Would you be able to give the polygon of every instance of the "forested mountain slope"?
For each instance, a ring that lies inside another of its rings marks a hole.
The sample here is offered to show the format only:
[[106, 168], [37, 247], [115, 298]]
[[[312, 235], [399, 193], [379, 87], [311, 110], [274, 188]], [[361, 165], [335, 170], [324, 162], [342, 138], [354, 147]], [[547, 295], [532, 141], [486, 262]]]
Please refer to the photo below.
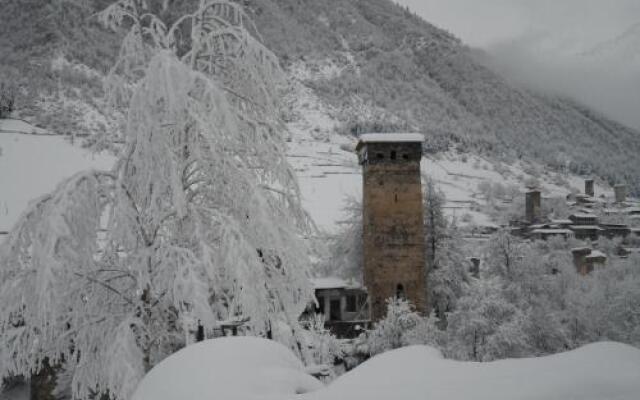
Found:
[[[426, 132], [429, 145], [435, 150], [454, 143], [466, 150], [482, 150], [498, 156], [534, 158], [557, 168], [567, 168], [581, 174], [595, 173], [611, 181], [627, 181], [637, 192], [640, 188], [640, 133], [608, 119], [570, 100], [545, 96], [514, 86], [475, 60], [471, 51], [455, 38], [388, 0], [337, 0], [327, 1], [285, 0], [250, 1], [266, 43], [289, 65], [299, 62], [323, 64], [327, 59], [341, 67], [338, 73], [308, 82], [320, 97], [338, 108], [347, 131], [411, 129]], [[359, 102], [381, 110], [372, 118], [358, 118]]]
[[[640, 191], [640, 134], [572, 101], [538, 94], [513, 85], [475, 59], [471, 50], [450, 34], [432, 25], [389, 0], [243, 0], [245, 5], [255, 19], [264, 41], [280, 58], [282, 64], [291, 74], [298, 67], [326, 72], [302, 81], [333, 110], [334, 117], [342, 123], [337, 131], [346, 135], [366, 131], [412, 130], [426, 132], [428, 150], [439, 151], [454, 146], [463, 151], [479, 152], [504, 160], [531, 158], [561, 170], [568, 169], [575, 173], [600, 175], [611, 183], [622, 181], [629, 183], [636, 194]], [[0, 81], [19, 85], [24, 99], [19, 115], [33, 118], [42, 125], [62, 133], [102, 131], [107, 119], [101, 119], [101, 83], [98, 75], [105, 74], [116, 51], [117, 33], [104, 31], [91, 16], [109, 2], [105, 0], [8, 0], [0, 19]], [[175, 1], [149, 2], [150, 6], [169, 14], [195, 6], [196, 0]]]

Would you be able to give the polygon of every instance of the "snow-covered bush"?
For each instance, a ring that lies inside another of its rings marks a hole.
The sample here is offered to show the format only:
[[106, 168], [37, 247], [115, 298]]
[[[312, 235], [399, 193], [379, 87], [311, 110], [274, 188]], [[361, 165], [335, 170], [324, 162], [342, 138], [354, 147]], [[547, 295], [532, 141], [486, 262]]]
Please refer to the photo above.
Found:
[[307, 344], [310, 355], [310, 359], [317, 365], [333, 366], [334, 362], [343, 356], [343, 352], [339, 340], [328, 330], [325, 327], [324, 315], [320, 314], [313, 314], [309, 320], [305, 321]]
[[390, 350], [399, 348], [410, 344], [406, 335], [420, 324], [421, 317], [414, 309], [410, 302], [404, 299], [394, 298], [387, 299], [387, 313], [385, 318], [375, 323], [374, 328], [364, 334], [366, 338], [366, 343], [370, 354], [375, 355]]

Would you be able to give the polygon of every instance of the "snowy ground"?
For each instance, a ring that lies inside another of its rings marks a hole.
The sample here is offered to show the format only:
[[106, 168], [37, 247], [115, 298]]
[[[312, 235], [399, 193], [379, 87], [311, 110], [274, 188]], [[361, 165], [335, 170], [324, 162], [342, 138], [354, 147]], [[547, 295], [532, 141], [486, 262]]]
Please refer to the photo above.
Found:
[[91, 168], [102, 169], [109, 169], [113, 164], [114, 158], [104, 154], [93, 154], [87, 150], [71, 144], [61, 136], [49, 134], [45, 131], [18, 120], [0, 120], [0, 232], [8, 231], [26, 208], [29, 202], [53, 190], [60, 181], [82, 170]]
[[578, 399], [583, 400], [637, 400], [640, 392], [640, 350], [626, 345], [608, 342], [592, 344], [573, 351], [540, 358], [512, 359], [484, 363], [444, 360], [437, 350], [424, 346], [415, 346], [392, 351], [375, 357], [342, 376], [327, 386], [305, 374], [303, 366], [288, 349], [271, 341], [255, 338], [237, 337], [210, 340], [188, 347], [160, 363], [145, 377], [134, 395], [132, 400], [199, 400], [212, 399], [239, 400], [276, 399], [323, 400], [346, 399], [387, 400], [391, 399], [416, 400], [517, 400], [521, 399], [558, 400]]

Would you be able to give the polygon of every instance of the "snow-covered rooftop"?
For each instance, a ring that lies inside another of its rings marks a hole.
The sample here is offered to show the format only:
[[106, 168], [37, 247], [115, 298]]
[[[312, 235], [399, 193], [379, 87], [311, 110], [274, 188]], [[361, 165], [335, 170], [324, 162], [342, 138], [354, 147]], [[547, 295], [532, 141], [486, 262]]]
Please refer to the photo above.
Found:
[[548, 229], [536, 229], [532, 231], [532, 233], [537, 234], [570, 234], [574, 233], [570, 230], [566, 229], [555, 229], [552, 228]]
[[365, 134], [359, 136], [359, 141], [365, 143], [375, 143], [398, 142], [419, 142], [421, 143], [425, 141], [424, 135], [419, 133], [371, 133]]
[[597, 218], [597, 215], [589, 213], [575, 213], [577, 214], [573, 214], [569, 217], [572, 217], [582, 219], [590, 219]]
[[321, 278], [312, 278], [311, 282], [315, 290], [316, 289], [333, 289], [350, 288], [361, 287], [354, 282], [345, 280], [337, 277], [323, 277]]
[[603, 253], [603, 252], [596, 250], [592, 250], [592, 252], [586, 257], [587, 259], [594, 258], [607, 258], [606, 254]]

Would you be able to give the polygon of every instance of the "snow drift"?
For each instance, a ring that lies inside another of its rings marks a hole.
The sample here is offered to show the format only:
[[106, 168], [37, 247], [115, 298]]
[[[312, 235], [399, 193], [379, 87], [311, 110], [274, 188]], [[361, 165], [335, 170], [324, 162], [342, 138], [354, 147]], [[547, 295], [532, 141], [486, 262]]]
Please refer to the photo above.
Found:
[[314, 378], [304, 373], [304, 366], [288, 349], [274, 341], [249, 337], [233, 337], [208, 340], [192, 345], [170, 356], [150, 371], [137, 388], [132, 400], [195, 400], [214, 399], [227, 400], [280, 399], [295, 398], [296, 394], [304, 393], [322, 388], [322, 384]]
[[377, 356], [325, 387], [318, 381], [304, 373], [304, 367], [289, 350], [274, 342], [261, 339], [245, 338], [214, 339], [191, 346], [173, 355], [154, 368], [141, 383], [134, 396], [133, 400], [274, 399], [325, 400], [334, 399], [353, 399], [382, 400], [394, 399], [499, 400], [536, 399], [540, 400], [563, 399], [600, 400], [605, 399], [636, 400], [640, 393], [640, 350], [626, 345], [609, 342], [592, 344], [573, 351], [539, 358], [513, 359], [484, 363], [451, 361], [444, 359], [438, 350], [424, 346], [413, 346], [393, 351]]

